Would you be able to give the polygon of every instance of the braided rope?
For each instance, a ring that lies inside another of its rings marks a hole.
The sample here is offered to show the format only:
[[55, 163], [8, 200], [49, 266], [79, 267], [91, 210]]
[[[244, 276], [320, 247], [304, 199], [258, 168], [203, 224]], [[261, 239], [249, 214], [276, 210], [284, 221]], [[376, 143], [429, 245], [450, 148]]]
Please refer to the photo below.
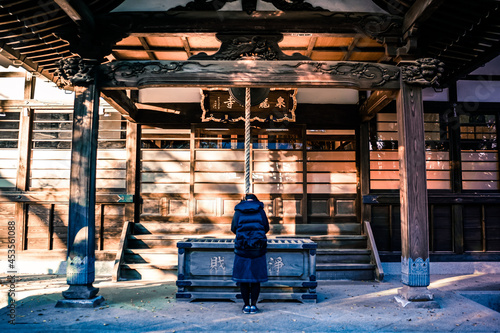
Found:
[[245, 177], [244, 175], [245, 183], [245, 194], [251, 193], [250, 192], [250, 146], [251, 140], [250, 121], [250, 117], [251, 97], [250, 88], [246, 88], [245, 97]]

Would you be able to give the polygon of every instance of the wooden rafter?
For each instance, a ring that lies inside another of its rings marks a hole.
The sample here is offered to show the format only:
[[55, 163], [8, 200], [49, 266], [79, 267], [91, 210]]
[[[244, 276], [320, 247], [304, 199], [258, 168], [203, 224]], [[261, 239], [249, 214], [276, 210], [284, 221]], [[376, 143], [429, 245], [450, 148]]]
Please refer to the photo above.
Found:
[[408, 10], [405, 15], [403, 23], [403, 33], [409, 30], [415, 24], [423, 21], [430, 17], [435, 10], [439, 8], [439, 7], [445, 0], [416, 0], [414, 4]]
[[315, 47], [318, 37], [311, 37], [309, 40], [309, 41], [305, 55], [306, 56], [310, 58]]
[[151, 60], [157, 60], [157, 58], [154, 51], [151, 50], [149, 45], [145, 37], [139, 37], [139, 41], [140, 41], [142, 46], [146, 52], [147, 52], [150, 59]]
[[[184, 49], [187, 54], [188, 58], [192, 56], [193, 54], [192, 50], [187, 37], [183, 36], [182, 35], [181, 39]], [[216, 49], [215, 51], [217, 51]]]
[[82, 25], [89, 29], [95, 29], [95, 21], [91, 11], [88, 7], [83, 1], [79, 0], [75, 0], [71, 1], [71, 3], [67, 0], [54, 0], [57, 4], [66, 14], [70, 19], [74, 21], [77, 25], [82, 26]]
[[361, 36], [355, 36], [352, 40], [347, 50], [342, 59], [344, 61], [350, 60], [349, 59], [354, 51], [355, 48], [357, 44], [361, 38]]

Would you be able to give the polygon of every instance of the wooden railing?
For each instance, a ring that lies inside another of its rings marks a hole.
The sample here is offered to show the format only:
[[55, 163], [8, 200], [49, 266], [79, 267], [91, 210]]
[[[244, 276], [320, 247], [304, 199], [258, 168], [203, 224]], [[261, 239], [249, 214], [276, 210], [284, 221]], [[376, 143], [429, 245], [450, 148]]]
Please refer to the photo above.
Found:
[[364, 230], [367, 237], [367, 245], [369, 250], [371, 250], [371, 255], [370, 253], [371, 259], [371, 263], [375, 265], [375, 277], [378, 281], [382, 281], [384, 277], [384, 272], [381, 263], [379, 255], [374, 238], [371, 227], [370, 222], [366, 221], [364, 221]]
[[127, 247], [127, 241], [128, 237], [132, 232], [135, 223], [127, 220], [124, 224], [120, 240], [118, 247], [112, 275], [112, 282], [118, 282], [120, 275], [120, 268], [122, 263], [124, 259], [124, 254]]

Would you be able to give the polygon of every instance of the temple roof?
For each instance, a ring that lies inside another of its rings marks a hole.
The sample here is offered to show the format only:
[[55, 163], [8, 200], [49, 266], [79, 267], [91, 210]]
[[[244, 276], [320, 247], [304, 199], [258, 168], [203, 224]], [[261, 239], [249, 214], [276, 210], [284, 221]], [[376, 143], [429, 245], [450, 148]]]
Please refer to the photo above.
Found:
[[374, 62], [394, 62], [397, 57], [434, 57], [446, 63], [449, 80], [459, 78], [500, 54], [500, 0], [431, 0], [427, 1], [405, 0], [364, 0], [352, 1], [310, 0], [306, 1], [264, 0], [253, 1], [243, 0], [198, 0], [148, 1], [116, 0], [4, 0], [0, 6], [0, 64], [13, 63], [52, 79], [59, 59], [75, 56], [99, 58], [105, 61], [133, 59], [140, 60], [185, 60], [198, 52], [215, 53], [221, 44], [215, 34], [223, 32], [247, 33], [272, 31], [284, 34], [280, 46], [286, 54], [298, 52], [315, 60], [350, 60]]

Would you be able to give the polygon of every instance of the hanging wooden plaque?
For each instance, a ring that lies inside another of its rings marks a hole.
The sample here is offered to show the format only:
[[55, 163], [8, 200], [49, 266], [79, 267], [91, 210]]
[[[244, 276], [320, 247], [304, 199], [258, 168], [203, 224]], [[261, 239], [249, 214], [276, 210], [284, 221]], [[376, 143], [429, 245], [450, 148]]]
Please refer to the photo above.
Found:
[[[263, 102], [258, 105], [251, 107], [251, 121], [268, 122], [295, 122], [296, 97], [297, 89], [270, 89], [269, 95]], [[229, 90], [225, 89], [202, 89], [201, 107], [203, 111], [202, 118], [203, 122], [213, 121], [218, 122], [233, 122], [244, 121], [245, 107], [240, 104], [230, 95]]]

